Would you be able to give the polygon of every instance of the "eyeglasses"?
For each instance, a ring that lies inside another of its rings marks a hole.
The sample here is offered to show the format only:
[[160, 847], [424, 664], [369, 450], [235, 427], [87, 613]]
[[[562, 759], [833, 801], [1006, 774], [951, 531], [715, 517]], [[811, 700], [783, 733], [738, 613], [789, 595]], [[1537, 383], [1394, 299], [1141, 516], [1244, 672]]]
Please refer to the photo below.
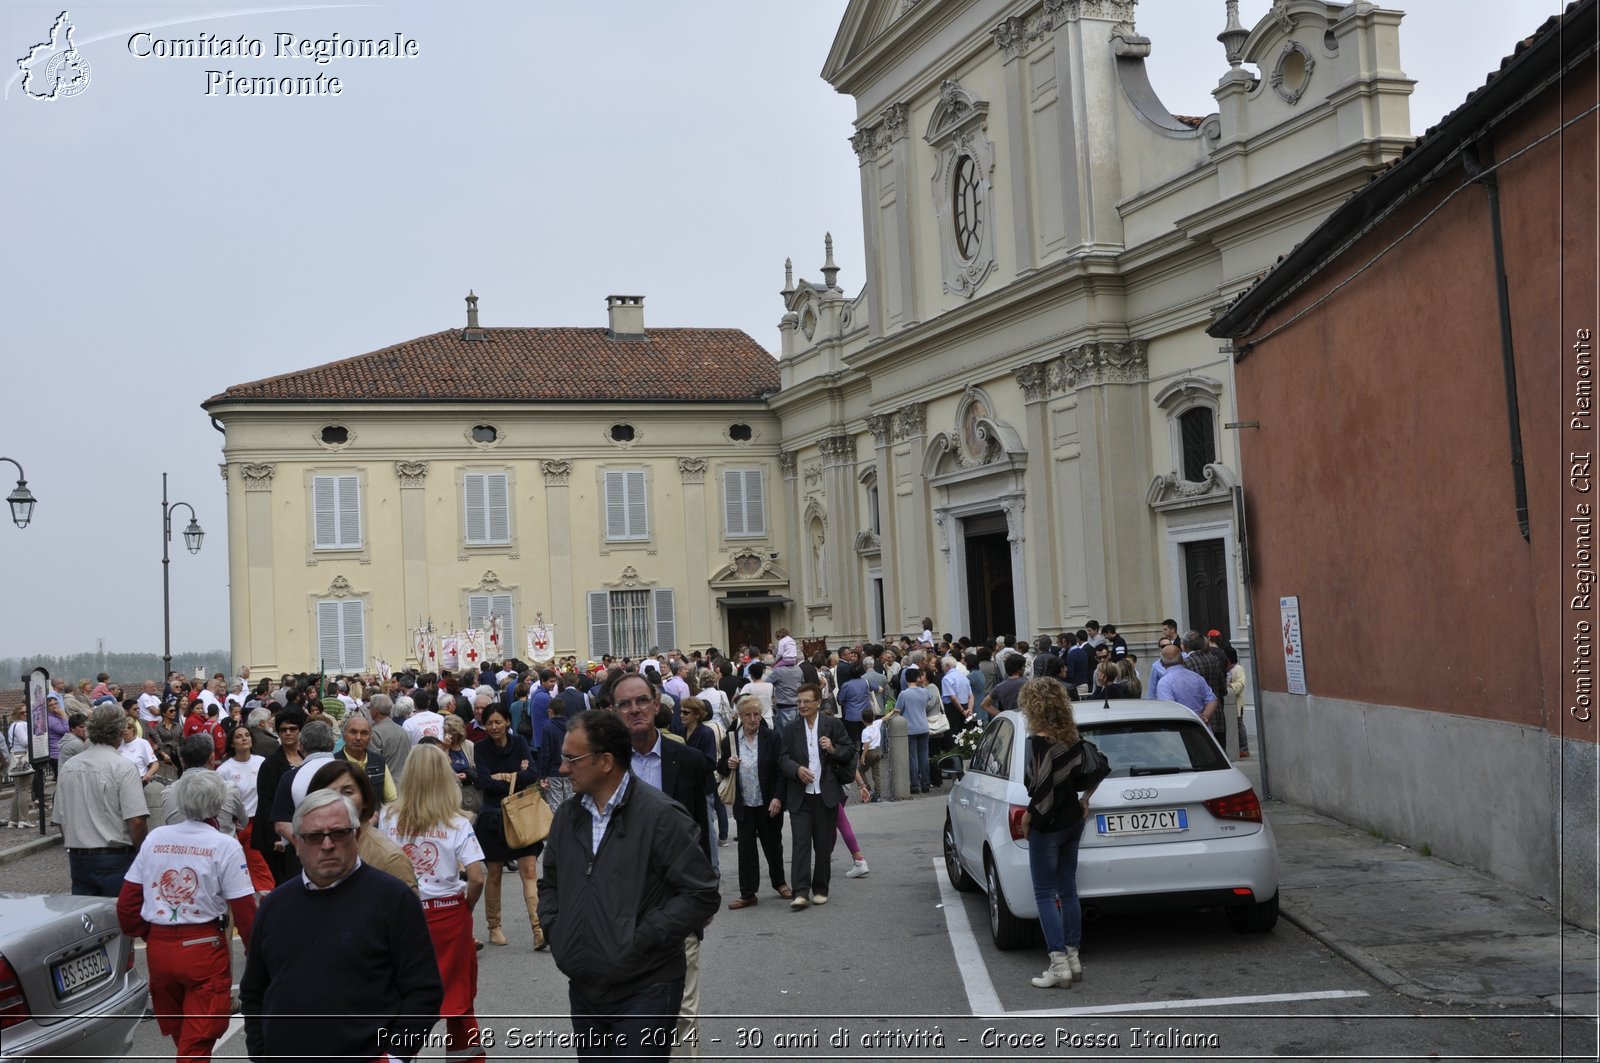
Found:
[[316, 831], [296, 834], [298, 838], [311, 846], [321, 848], [329, 839], [336, 844], [345, 842], [356, 833], [356, 828], [346, 827], [323, 831]]
[[594, 752], [575, 756], [574, 755], [560, 754], [561, 760], [568, 765], [574, 765], [580, 762], [596, 755]]
[[630, 699], [618, 700], [614, 701], [614, 708], [619, 712], [623, 712], [637, 708], [648, 708], [655, 704], [655, 695], [646, 695]]

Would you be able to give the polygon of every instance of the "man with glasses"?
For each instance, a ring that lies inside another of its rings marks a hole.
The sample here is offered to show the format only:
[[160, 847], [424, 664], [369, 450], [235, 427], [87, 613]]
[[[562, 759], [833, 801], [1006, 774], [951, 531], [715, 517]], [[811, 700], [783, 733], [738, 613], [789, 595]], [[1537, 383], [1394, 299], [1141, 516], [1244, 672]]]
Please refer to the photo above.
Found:
[[578, 799], [565, 802], [557, 812], [543, 858], [537, 911], [559, 969], [570, 978], [569, 997], [578, 1057], [668, 1058], [686, 1038], [680, 1017], [688, 969], [684, 944], [714, 915], [720, 902], [718, 883], [703, 847], [704, 833], [686, 810], [634, 771], [639, 740], [629, 719], [648, 711], [653, 722], [657, 699], [648, 679], [629, 672], [613, 685], [610, 698], [621, 714], [589, 709], [571, 720], [562, 743], [561, 768]]
[[[411, 1058], [425, 1047], [425, 1037], [438, 1020], [444, 992], [420, 900], [399, 880], [364, 864], [357, 855], [360, 818], [353, 800], [325, 788], [308, 794], [295, 809], [291, 834], [302, 872], [266, 897], [256, 917], [240, 991], [247, 1051], [252, 1059], [302, 1057], [309, 1051], [325, 1059]], [[333, 942], [334, 948], [308, 947], [310, 942]]]

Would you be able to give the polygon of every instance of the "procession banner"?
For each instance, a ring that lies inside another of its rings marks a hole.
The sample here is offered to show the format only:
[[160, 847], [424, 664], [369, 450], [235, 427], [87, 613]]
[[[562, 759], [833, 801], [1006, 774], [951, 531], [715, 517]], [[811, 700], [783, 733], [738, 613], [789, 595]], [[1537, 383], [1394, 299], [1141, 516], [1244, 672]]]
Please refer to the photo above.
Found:
[[1280, 597], [1281, 627], [1288, 691], [1293, 694], [1307, 695], [1305, 677], [1299, 601], [1297, 596]]
[[526, 628], [526, 651], [529, 661], [533, 663], [544, 663], [552, 659], [554, 643], [554, 624], [536, 624]]
[[29, 758], [35, 763], [49, 759], [48, 696], [50, 689], [49, 671], [39, 666], [28, 675], [26, 693], [28, 706], [29, 734]]

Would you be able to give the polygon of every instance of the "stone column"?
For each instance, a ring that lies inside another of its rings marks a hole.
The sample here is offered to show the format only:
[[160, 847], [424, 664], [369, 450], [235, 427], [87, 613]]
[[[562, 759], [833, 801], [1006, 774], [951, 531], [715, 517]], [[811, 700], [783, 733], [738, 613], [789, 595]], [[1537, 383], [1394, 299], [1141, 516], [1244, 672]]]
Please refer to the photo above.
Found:
[[1045, 581], [1029, 579], [1024, 549], [1026, 537], [1025, 513], [1028, 508], [1023, 495], [1012, 495], [1001, 498], [1001, 504], [1006, 518], [1013, 588], [1028, 586], [1031, 593], [1022, 594], [1014, 593], [1014, 628], [1017, 637], [1031, 637], [1034, 632], [1030, 619], [1033, 614], [1030, 599], [1033, 584]]
[[905, 520], [897, 521], [895, 546], [898, 562], [903, 567], [896, 573], [901, 582], [904, 613], [901, 623], [919, 625], [922, 616], [932, 616], [937, 624], [940, 620], [935, 614], [935, 596], [931, 588], [937, 576], [931, 565], [930, 547], [933, 535], [931, 490], [923, 473], [922, 463], [926, 448], [926, 403], [911, 403], [895, 411], [892, 434], [895, 442], [907, 444], [909, 466], [903, 484], [897, 475], [895, 489], [897, 509], [900, 503], [902, 486], [905, 490]]
[[1023, 556], [1029, 577], [1024, 584], [1014, 585], [1026, 591], [1016, 595], [1020, 612], [1025, 597], [1028, 615], [1034, 627], [1019, 630], [1019, 634], [1037, 634], [1047, 626], [1059, 626], [1064, 610], [1064, 588], [1060, 587], [1056, 561], [1055, 535], [1056, 489], [1052, 468], [1054, 461], [1048, 400], [1051, 395], [1047, 363], [1035, 362], [1016, 369], [1015, 378], [1025, 397], [1025, 440], [1029, 457], [1025, 478], [1026, 504], [1022, 517], [1021, 538], [1026, 542]]
[[833, 575], [830, 598], [834, 608], [832, 625], [835, 636], [841, 639], [859, 638], [866, 628], [860, 559], [854, 552], [854, 540], [859, 527], [856, 484], [854, 479], [855, 445], [853, 437], [846, 433], [823, 438], [819, 443], [823, 466], [823, 490], [828, 502], [829, 519], [827, 553], [829, 570]]
[[[1007, 106], [1007, 132], [1012, 158], [1021, 159], [1032, 146], [1028, 121], [1033, 112], [1028, 94], [1028, 66], [1021, 59], [1027, 55], [1030, 45], [1043, 34], [1037, 25], [1030, 26], [1028, 17], [1018, 15], [1006, 18], [991, 30], [996, 46], [1004, 58], [1004, 78]], [[1027, 166], [1010, 166], [1011, 208], [1013, 219], [1012, 239], [1015, 271], [1019, 277], [1037, 267], [1038, 230], [1034, 218], [1036, 210], [1029, 174], [1038, 172]]]
[[900, 581], [896, 571], [899, 555], [899, 542], [897, 533], [898, 511], [895, 489], [895, 477], [892, 450], [892, 415], [876, 414], [868, 417], [867, 426], [873, 437], [876, 459], [876, 480], [878, 487], [879, 531], [880, 550], [879, 565], [883, 588], [885, 634], [903, 631], [905, 610], [899, 598]]
[[403, 620], [407, 631], [414, 625], [425, 625], [432, 612], [428, 593], [427, 504], [425, 486], [429, 463], [418, 461], [396, 461], [393, 468], [399, 485], [402, 558]]
[[[233, 634], [236, 664], [245, 661], [265, 667], [270, 661], [273, 671], [278, 671], [278, 656], [276, 646], [276, 607], [274, 579], [272, 486], [276, 467], [274, 463], [244, 463], [238, 466], [244, 490], [245, 565], [248, 575], [241, 585], [246, 588], [247, 620]], [[242, 653], [241, 632], [249, 632], [246, 652]]]
[[708, 460], [698, 457], [680, 457], [677, 462], [683, 488], [683, 508], [685, 541], [690, 552], [687, 570], [692, 584], [680, 589], [677, 598], [677, 609], [682, 624], [677, 632], [681, 649], [696, 644], [720, 644], [721, 640], [712, 637], [707, 588], [696, 576], [697, 572], [710, 569], [710, 553], [714, 540], [708, 536], [706, 519], [705, 481]]
[[569, 488], [571, 461], [566, 459], [545, 459], [540, 462], [545, 488], [545, 510], [547, 523], [549, 604], [545, 612], [548, 617], [570, 617], [572, 622], [556, 626], [557, 655], [578, 654], [578, 646], [588, 644], [583, 618], [587, 617], [586, 603], [574, 592], [572, 542]]

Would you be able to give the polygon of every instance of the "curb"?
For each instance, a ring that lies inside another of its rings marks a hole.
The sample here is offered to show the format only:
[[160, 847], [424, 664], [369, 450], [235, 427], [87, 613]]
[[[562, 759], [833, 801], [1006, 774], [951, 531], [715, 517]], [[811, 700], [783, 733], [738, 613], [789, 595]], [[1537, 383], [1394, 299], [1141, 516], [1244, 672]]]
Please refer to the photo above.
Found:
[[42, 851], [61, 844], [63, 839], [62, 835], [55, 833], [0, 850], [0, 866], [16, 861], [34, 853]]
[[1437, 990], [1408, 979], [1360, 947], [1350, 942], [1317, 921], [1294, 911], [1292, 905], [1283, 902], [1287, 899], [1280, 896], [1280, 914], [1295, 926], [1392, 991], [1411, 998], [1434, 1003], [1447, 1004], [1478, 1003], [1504, 1007], [1548, 1007], [1550, 1002], [1537, 996], [1453, 993]]

